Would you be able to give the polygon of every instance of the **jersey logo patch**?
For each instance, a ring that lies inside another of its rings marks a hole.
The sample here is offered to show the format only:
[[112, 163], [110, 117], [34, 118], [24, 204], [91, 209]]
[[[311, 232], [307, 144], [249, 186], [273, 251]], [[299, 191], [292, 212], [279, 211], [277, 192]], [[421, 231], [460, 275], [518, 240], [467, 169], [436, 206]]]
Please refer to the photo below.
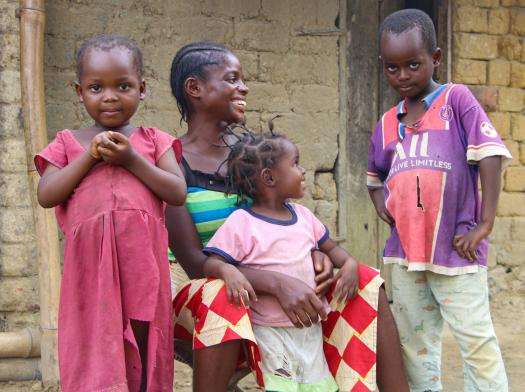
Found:
[[493, 125], [489, 122], [485, 121], [483, 121], [480, 126], [480, 129], [481, 133], [488, 137], [494, 138], [498, 136], [497, 132]]
[[445, 121], [449, 121], [452, 119], [453, 115], [453, 110], [451, 106], [447, 104], [444, 104], [440, 109], [440, 110], [439, 114], [441, 119]]

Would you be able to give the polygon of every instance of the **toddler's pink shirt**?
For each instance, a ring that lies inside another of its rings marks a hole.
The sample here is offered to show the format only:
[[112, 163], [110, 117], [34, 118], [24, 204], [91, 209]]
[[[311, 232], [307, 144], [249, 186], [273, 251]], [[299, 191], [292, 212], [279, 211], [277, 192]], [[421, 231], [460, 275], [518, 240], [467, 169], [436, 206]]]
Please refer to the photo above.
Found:
[[[231, 264], [279, 272], [301, 280], [314, 289], [316, 285], [311, 251], [328, 239], [329, 231], [315, 216], [309, 209], [301, 205], [287, 202], [285, 206], [289, 209], [292, 216], [291, 220], [279, 220], [258, 214], [250, 209], [239, 209], [232, 213], [218, 230], [203, 250], [207, 255], [214, 254], [220, 256]], [[286, 327], [293, 325], [275, 297], [270, 295], [258, 295], [258, 302], [251, 302], [252, 322], [257, 325]], [[325, 306], [329, 312], [329, 306], [325, 299]]]

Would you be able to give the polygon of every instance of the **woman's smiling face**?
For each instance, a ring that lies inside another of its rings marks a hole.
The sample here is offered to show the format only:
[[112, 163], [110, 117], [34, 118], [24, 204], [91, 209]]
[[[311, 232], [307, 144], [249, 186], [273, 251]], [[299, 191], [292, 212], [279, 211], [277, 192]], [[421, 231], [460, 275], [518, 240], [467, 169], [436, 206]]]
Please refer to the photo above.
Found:
[[201, 95], [201, 101], [203, 109], [207, 110], [209, 114], [214, 114], [222, 121], [229, 123], [244, 123], [246, 106], [246, 97], [249, 90], [243, 80], [242, 66], [237, 58], [232, 54], [226, 54], [222, 64], [208, 66], [206, 80], [202, 82], [203, 91]]

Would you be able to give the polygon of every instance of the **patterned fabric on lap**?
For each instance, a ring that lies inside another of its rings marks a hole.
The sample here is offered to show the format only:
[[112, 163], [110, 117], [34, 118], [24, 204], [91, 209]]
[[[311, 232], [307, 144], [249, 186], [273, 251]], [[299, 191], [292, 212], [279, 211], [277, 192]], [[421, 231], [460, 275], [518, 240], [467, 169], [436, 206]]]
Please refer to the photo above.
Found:
[[[339, 303], [332, 299], [330, 292], [328, 299], [334, 311], [330, 313], [327, 320], [323, 323], [324, 351], [329, 368], [342, 392], [372, 391], [376, 389], [376, 351], [378, 290], [383, 281], [376, 269], [360, 264], [359, 271], [360, 281], [358, 295], [347, 303]], [[250, 323], [248, 311], [229, 303], [223, 282], [215, 279], [202, 279], [191, 281], [179, 291], [173, 303], [175, 320], [175, 339], [193, 340], [194, 350], [229, 341], [243, 339], [247, 344], [248, 358], [240, 357], [239, 366], [246, 365], [246, 360], [254, 372], [258, 383], [262, 388], [264, 384], [261, 369], [261, 358]]]

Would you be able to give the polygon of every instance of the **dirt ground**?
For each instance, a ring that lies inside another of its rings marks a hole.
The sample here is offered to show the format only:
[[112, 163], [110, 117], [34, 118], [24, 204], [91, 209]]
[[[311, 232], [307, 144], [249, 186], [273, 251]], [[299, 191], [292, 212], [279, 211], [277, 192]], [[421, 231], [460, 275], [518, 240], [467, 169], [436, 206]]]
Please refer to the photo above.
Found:
[[[504, 306], [508, 309], [493, 310], [493, 315], [496, 331], [502, 350], [510, 385], [510, 391], [515, 392], [525, 391], [525, 333], [524, 308], [516, 309], [512, 312], [508, 312], [511, 306]], [[444, 392], [459, 392], [463, 390], [463, 381], [461, 359], [458, 348], [450, 331], [446, 328], [444, 332], [443, 345], [442, 371]], [[191, 369], [185, 365], [176, 363], [174, 391], [181, 392], [191, 392]], [[244, 391], [257, 391], [256, 384], [251, 374], [240, 383]]]
[[[524, 317], [525, 311], [525, 301], [516, 301], [516, 297], [500, 298], [492, 301], [492, 313], [496, 330], [502, 349], [510, 384], [510, 390], [514, 392], [525, 391], [525, 321]], [[444, 333], [443, 346], [443, 383], [445, 392], [459, 392], [463, 390], [463, 385], [460, 353], [450, 332], [447, 328]], [[176, 363], [174, 391], [181, 392], [191, 392], [191, 369], [185, 365]], [[42, 388], [39, 381], [20, 383], [0, 383], [0, 392], [51, 392]], [[257, 390], [253, 377], [250, 375], [240, 382], [243, 390], [252, 392]]]

